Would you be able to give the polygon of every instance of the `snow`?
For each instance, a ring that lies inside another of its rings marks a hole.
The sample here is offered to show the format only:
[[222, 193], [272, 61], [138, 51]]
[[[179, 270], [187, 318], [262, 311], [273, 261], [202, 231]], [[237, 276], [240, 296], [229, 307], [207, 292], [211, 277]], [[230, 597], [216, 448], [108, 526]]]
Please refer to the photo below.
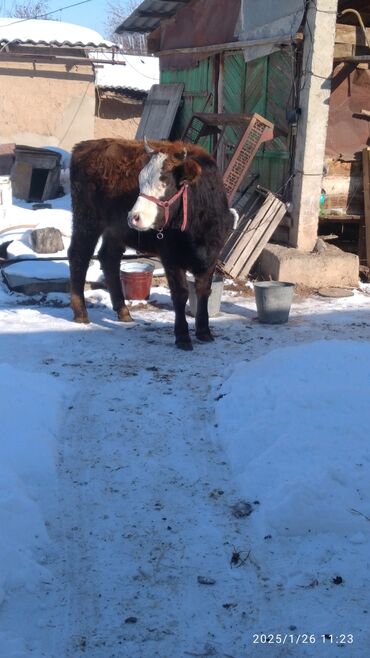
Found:
[[[94, 65], [95, 71], [95, 82], [98, 87], [123, 88], [144, 91], [149, 91], [153, 84], [159, 84], [159, 58], [150, 56], [141, 56], [129, 55], [121, 53], [107, 53], [96, 51], [90, 51], [89, 56], [90, 58], [99, 60], [98, 64]], [[120, 64], [111, 64], [112, 59]], [[102, 64], [100, 60], [106, 60], [108, 62]]]
[[97, 31], [80, 25], [54, 20], [32, 19], [25, 20], [8, 17], [4, 18], [0, 18], [0, 42], [7, 43], [19, 42], [20, 43], [48, 44], [61, 45], [65, 44], [72, 45], [77, 45], [109, 47], [114, 46], [113, 42], [105, 40]]
[[[94, 658], [180, 658], [191, 656], [286, 658], [290, 656], [367, 658], [369, 654], [370, 466], [369, 437], [370, 353], [369, 286], [362, 285], [347, 298], [295, 297], [288, 323], [274, 326], [258, 324], [254, 296], [241, 296], [236, 288], [224, 291], [220, 314], [210, 320], [216, 341], [208, 345], [194, 342], [194, 351], [186, 354], [174, 348], [172, 307], [167, 287], [154, 279], [149, 303], [130, 303], [134, 324], [117, 323], [105, 289], [87, 291], [91, 325], [73, 324], [67, 294], [59, 293], [29, 297], [0, 288], [0, 394], [1, 416], [0, 467], [0, 658], [73, 658], [82, 654]], [[51, 202], [54, 208], [36, 211], [16, 201], [9, 212], [14, 224], [59, 224], [67, 244], [70, 227], [69, 196]], [[31, 268], [33, 276], [39, 276], [45, 263], [27, 260], [15, 266]], [[347, 644], [338, 647], [341, 633]], [[193, 335], [195, 319], [188, 317]], [[274, 646], [264, 642], [269, 633]]]

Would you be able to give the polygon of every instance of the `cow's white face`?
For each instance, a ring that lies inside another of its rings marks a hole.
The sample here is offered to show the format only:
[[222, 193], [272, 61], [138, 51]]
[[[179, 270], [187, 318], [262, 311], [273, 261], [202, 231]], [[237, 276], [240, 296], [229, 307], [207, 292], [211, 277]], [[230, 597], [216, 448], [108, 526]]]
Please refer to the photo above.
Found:
[[144, 231], [154, 227], [158, 214], [158, 207], [154, 202], [140, 195], [144, 194], [159, 200], [165, 198], [166, 188], [166, 184], [163, 179], [163, 164], [167, 157], [165, 153], [160, 152], [153, 155], [146, 166], [142, 169], [139, 175], [139, 182], [140, 194], [136, 202], [128, 214], [128, 222], [131, 227], [140, 231]]

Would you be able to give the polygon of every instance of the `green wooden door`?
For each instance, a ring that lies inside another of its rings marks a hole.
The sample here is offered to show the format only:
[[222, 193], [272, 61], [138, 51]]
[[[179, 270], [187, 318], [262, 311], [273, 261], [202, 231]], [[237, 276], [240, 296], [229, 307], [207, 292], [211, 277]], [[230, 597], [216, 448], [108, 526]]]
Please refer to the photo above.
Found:
[[[209, 58], [202, 61], [194, 68], [175, 71], [163, 71], [161, 74], [161, 83], [173, 83], [184, 82], [184, 87], [183, 98], [174, 126], [171, 136], [174, 139], [181, 138], [194, 112], [215, 112], [216, 103], [216, 98], [214, 74], [214, 62], [213, 58]], [[209, 137], [199, 141], [199, 143], [206, 148], [210, 150], [211, 146]]]
[[[249, 115], [256, 112], [265, 117], [286, 133], [285, 137], [280, 137], [262, 145], [252, 163], [250, 172], [258, 174], [258, 183], [274, 192], [282, 191], [289, 174], [289, 161], [288, 126], [286, 118], [286, 110], [290, 107], [292, 83], [292, 65], [291, 54], [284, 52], [278, 52], [251, 62], [245, 63], [242, 52], [225, 53], [224, 60], [224, 76], [223, 111], [237, 113], [242, 112]], [[240, 132], [228, 128], [227, 139], [226, 157], [229, 158], [240, 137]]]

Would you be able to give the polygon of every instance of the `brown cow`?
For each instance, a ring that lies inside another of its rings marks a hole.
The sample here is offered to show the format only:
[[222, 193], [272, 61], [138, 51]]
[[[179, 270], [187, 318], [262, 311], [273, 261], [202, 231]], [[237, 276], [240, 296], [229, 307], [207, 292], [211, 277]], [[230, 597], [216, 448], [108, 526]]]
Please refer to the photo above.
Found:
[[82, 142], [73, 149], [71, 161], [71, 188], [73, 212], [73, 230], [69, 253], [71, 288], [71, 304], [76, 322], [89, 322], [83, 293], [87, 269], [99, 239], [102, 235], [102, 244], [98, 255], [114, 309], [120, 320], [126, 322], [132, 319], [125, 303], [120, 280], [120, 261], [127, 245], [142, 253], [155, 254], [160, 257], [167, 277], [175, 312], [175, 331], [176, 345], [182, 349], [192, 349], [185, 313], [188, 290], [185, 273], [189, 270], [194, 276], [198, 301], [195, 322], [196, 337], [201, 341], [213, 341], [209, 326], [207, 308], [212, 279], [220, 251], [233, 224], [233, 213], [229, 209], [221, 175], [214, 159], [200, 146], [178, 142], [151, 142], [151, 148], [146, 143], [109, 138]]

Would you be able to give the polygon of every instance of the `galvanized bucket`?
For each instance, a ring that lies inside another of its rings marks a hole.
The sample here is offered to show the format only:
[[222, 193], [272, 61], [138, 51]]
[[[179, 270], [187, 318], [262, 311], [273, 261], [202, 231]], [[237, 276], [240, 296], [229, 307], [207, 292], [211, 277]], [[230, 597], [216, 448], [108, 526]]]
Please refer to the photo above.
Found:
[[269, 324], [281, 324], [288, 321], [293, 295], [295, 284], [290, 282], [270, 281], [254, 282], [254, 287], [257, 310], [258, 318], [259, 322]]

